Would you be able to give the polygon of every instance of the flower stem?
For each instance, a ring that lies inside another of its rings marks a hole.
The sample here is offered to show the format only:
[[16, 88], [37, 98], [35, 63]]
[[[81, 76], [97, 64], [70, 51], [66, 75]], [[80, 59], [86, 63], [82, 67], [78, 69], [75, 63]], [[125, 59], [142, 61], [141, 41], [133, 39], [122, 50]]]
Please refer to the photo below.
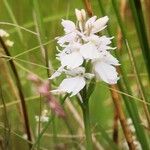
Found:
[[90, 124], [89, 109], [89, 103], [87, 99], [86, 102], [85, 100], [82, 106], [82, 108], [84, 123], [85, 130], [86, 140], [86, 150], [92, 150], [92, 144], [91, 129]]

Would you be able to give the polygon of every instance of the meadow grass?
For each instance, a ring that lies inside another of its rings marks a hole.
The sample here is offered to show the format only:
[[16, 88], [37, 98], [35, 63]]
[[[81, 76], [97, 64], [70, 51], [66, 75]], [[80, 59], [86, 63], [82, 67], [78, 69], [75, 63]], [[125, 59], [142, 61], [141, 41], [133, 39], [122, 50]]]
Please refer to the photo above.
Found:
[[[130, 146], [130, 137], [134, 136], [141, 146], [142, 150], [150, 150], [150, 103], [150, 60], [149, 17], [147, 6], [150, 2], [146, 0], [142, 1], [130, 0], [110, 0], [106, 1], [98, 0], [77, 0], [73, 1], [67, 0], [12, 0], [0, 0], [0, 29], [6, 30], [10, 35], [10, 40], [14, 41], [14, 46], [10, 48], [5, 47], [5, 44], [1, 38], [0, 43], [0, 149], [5, 150], [17, 150], [36, 149], [40, 150], [63, 149], [92, 149], [100, 150], [133, 149], [137, 149], [135, 145], [128, 148], [126, 140]], [[59, 64], [56, 58], [56, 42], [55, 37], [63, 35], [63, 30], [61, 26], [61, 20], [66, 19], [75, 20], [74, 12], [75, 8], [79, 9], [84, 8], [87, 12], [89, 16], [94, 15], [101, 17], [107, 15], [109, 19], [108, 27], [102, 32], [109, 36], [115, 36], [111, 45], [118, 48], [112, 52], [117, 58], [121, 65], [117, 68], [119, 73], [120, 79], [116, 86], [109, 86], [103, 82], [96, 82], [92, 80], [89, 88], [84, 99], [88, 99], [87, 103], [81, 104], [79, 99], [75, 97], [69, 98], [69, 95], [61, 96], [55, 96], [62, 106], [66, 114], [65, 118], [58, 117], [54, 114], [42, 95], [37, 92], [35, 87], [32, 82], [27, 78], [29, 74], [37, 75], [41, 82], [48, 80], [52, 90], [57, 87], [62, 79], [50, 81], [48, 79], [51, 75], [58, 68]], [[48, 110], [49, 121], [44, 123], [36, 121], [35, 116], [41, 116], [44, 109]], [[127, 120], [132, 119], [132, 125], [135, 129], [131, 136], [128, 127]], [[84, 129], [83, 122], [86, 122], [86, 129]]]

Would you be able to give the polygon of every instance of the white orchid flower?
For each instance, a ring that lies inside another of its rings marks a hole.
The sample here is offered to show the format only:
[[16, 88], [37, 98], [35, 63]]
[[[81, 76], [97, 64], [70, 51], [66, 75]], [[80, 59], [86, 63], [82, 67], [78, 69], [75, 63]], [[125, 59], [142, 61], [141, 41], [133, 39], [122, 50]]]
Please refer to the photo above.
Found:
[[73, 68], [71, 69], [81, 66], [83, 64], [84, 60], [90, 60], [95, 59], [99, 57], [99, 53], [96, 47], [93, 43], [90, 42], [82, 45], [78, 43], [76, 43], [72, 44], [65, 48], [62, 52], [57, 55], [59, 60], [60, 60], [62, 66], [69, 68]]
[[81, 91], [84, 87], [86, 83], [85, 78], [78, 76], [77, 77], [73, 77], [64, 79], [58, 88], [58, 89], [50, 91], [53, 93], [57, 93], [61, 94], [62, 93], [66, 93], [71, 94], [70, 97], [74, 96], [75, 95]]
[[59, 41], [56, 42], [61, 46], [65, 45], [63, 44], [65, 43], [69, 43], [75, 41], [75, 40], [77, 36], [77, 32], [76, 27], [74, 23], [75, 22], [73, 22], [69, 20], [65, 20], [63, 18], [61, 23], [64, 29], [65, 33], [65, 35], [61, 37], [59, 37], [55, 38]]
[[101, 53], [101, 57], [98, 58], [102, 59], [100, 60], [106, 63], [111, 65], [118, 66], [120, 65], [118, 60], [113, 56], [109, 53], [111, 52], [105, 51]]
[[53, 79], [60, 76], [64, 70], [64, 67], [62, 66], [60, 67], [59, 67], [57, 71], [53, 72], [55, 73], [48, 79]]
[[[109, 20], [107, 16], [102, 17], [98, 19], [96, 15], [92, 17], [87, 20], [85, 11], [76, 9], [75, 11], [77, 19], [77, 24], [69, 20], [62, 20], [61, 23], [65, 31], [65, 35], [57, 38], [57, 42], [62, 50], [58, 49], [58, 53], [56, 58], [60, 61], [61, 65], [58, 69], [49, 79], [53, 79], [59, 76], [63, 73], [67, 76], [61, 83], [57, 89], [52, 91], [54, 93], [69, 93], [73, 96], [79, 93], [83, 89], [85, 85], [90, 82], [86, 82], [94, 77], [97, 77], [98, 80], [101, 80], [109, 84], [116, 84], [118, 79], [119, 79], [118, 74], [115, 67], [116, 66], [120, 65], [117, 59], [111, 54], [109, 50], [113, 50], [117, 48], [109, 46], [113, 37], [100, 36], [96, 34], [106, 28], [108, 20]], [[90, 63], [94, 73], [86, 72], [86, 62]]]
[[76, 26], [75, 26], [74, 22], [73, 22], [69, 20], [63, 20], [63, 18], [61, 23], [64, 28], [65, 33], [67, 34], [75, 31], [76, 30]]
[[75, 11], [76, 17], [79, 22], [85, 21], [86, 19], [86, 13], [84, 9], [78, 10], [79, 9], [75, 9]]
[[57, 55], [58, 56], [58, 60], [60, 60], [62, 66], [65, 67], [65, 66], [70, 69], [73, 68], [71, 69], [78, 67], [82, 65], [84, 60], [83, 59], [83, 58], [78, 49], [77, 49], [73, 51], [69, 48], [66, 48], [66, 49]]
[[64, 47], [65, 42], [66, 43], [70, 43], [74, 42], [77, 36], [78, 35], [74, 32], [70, 32], [72, 33], [69, 33], [61, 37], [59, 37], [55, 38], [59, 41], [56, 42], [61, 46]]
[[94, 16], [92, 17], [88, 20], [87, 21], [85, 25], [85, 32], [88, 33], [89, 33], [90, 30], [90, 34], [94, 34], [99, 32], [106, 28], [106, 25], [109, 19], [108, 16], [105, 16], [96, 20], [97, 16]]
[[118, 80], [119, 79], [118, 74], [115, 67], [113, 66], [116, 66], [120, 65], [118, 60], [107, 51], [102, 51], [100, 56], [99, 59], [93, 61], [93, 70], [96, 74], [97, 79], [103, 80], [105, 82], [109, 84], [116, 84]]
[[96, 75], [97, 79], [102, 80], [105, 82], [109, 84], [116, 84], [118, 80], [119, 79], [118, 74], [115, 67], [109, 64], [102, 61], [95, 61], [93, 64], [93, 69]]

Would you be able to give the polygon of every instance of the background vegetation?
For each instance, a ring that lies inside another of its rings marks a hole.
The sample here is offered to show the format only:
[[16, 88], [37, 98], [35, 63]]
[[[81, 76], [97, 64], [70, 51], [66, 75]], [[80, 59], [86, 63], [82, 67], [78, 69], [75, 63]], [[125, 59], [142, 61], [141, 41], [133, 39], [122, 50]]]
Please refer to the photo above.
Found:
[[[37, 133], [38, 124], [35, 119], [35, 116], [39, 115], [42, 110], [47, 109], [50, 119], [52, 115], [50, 108], [37, 91], [36, 93], [35, 86], [27, 78], [29, 73], [37, 74], [42, 80], [47, 80], [50, 75], [47, 74], [47, 66], [45, 62], [45, 58], [42, 51], [42, 44], [46, 50], [46, 57], [50, 62], [50, 74], [57, 70], [58, 62], [55, 57], [56, 51], [56, 42], [54, 38], [63, 34], [61, 24], [61, 19], [66, 19], [75, 20], [74, 9], [86, 8], [84, 2], [80, 0], [32, 0], [0, 0], [0, 28], [6, 30], [10, 35], [10, 39], [14, 42], [14, 46], [8, 50], [12, 57], [3, 58], [5, 54], [1, 46], [0, 49], [0, 109], [0, 149], [22, 149], [29, 149], [28, 145], [29, 141], [24, 138], [25, 133], [23, 119], [19, 109], [20, 100], [15, 77], [9, 63], [12, 59], [17, 69], [22, 86], [22, 89], [26, 103], [30, 126], [33, 139], [33, 144], [39, 137]], [[99, 17], [106, 15], [110, 18], [108, 26], [108, 30], [105, 30], [104, 34], [114, 36], [112, 45], [117, 46], [116, 55], [120, 61], [120, 79], [117, 89], [107, 85], [102, 82], [97, 83], [94, 91], [90, 99], [90, 109], [91, 127], [94, 139], [93, 141], [94, 149], [117, 149], [117, 144], [121, 150], [126, 140], [119, 123], [118, 128], [113, 125], [118, 122], [115, 113], [112, 91], [120, 95], [119, 99], [122, 103], [122, 108], [125, 113], [127, 118], [131, 118], [136, 131], [133, 133], [136, 138], [141, 144], [143, 150], [150, 150], [150, 117], [149, 112], [150, 108], [150, 88], [149, 83], [150, 67], [150, 50], [149, 46], [150, 24], [149, 8], [150, 4], [149, 0], [127, 0], [110, 0], [106, 1], [98, 0], [91, 0], [93, 13]], [[49, 123], [48, 127], [34, 148], [45, 149], [85, 149], [85, 139], [83, 130], [82, 115], [81, 111], [75, 98], [71, 98], [66, 100], [63, 106], [66, 113], [66, 120], [56, 117]], [[59, 80], [52, 82], [52, 88], [55, 88], [60, 82]], [[116, 128], [118, 134], [117, 143], [113, 137]], [[45, 127], [48, 123], [41, 123], [41, 129]], [[63, 98], [57, 97], [59, 101]]]

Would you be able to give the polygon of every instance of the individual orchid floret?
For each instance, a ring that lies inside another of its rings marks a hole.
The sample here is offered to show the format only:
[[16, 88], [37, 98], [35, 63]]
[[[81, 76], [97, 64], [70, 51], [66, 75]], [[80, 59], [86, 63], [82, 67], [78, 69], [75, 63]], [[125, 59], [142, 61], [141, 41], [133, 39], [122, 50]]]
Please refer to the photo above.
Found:
[[62, 66], [69, 68], [72, 68], [73, 69], [82, 65], [85, 59], [86, 60], [90, 60], [95, 59], [99, 57], [99, 53], [97, 48], [96, 47], [93, 43], [89, 42], [90, 43], [82, 44], [78, 43], [74, 43], [69, 45], [61, 52], [57, 55], [58, 60], [60, 60]]
[[119, 79], [118, 74], [115, 68], [114, 66], [113, 68], [113, 66], [98, 60], [97, 62], [96, 60], [93, 64], [93, 69], [96, 75], [97, 79], [102, 80], [107, 83], [110, 84], [116, 84], [118, 79]]
[[79, 9], [75, 9], [75, 11], [76, 17], [79, 22], [84, 22], [86, 19], [86, 13], [84, 9], [78, 10]]
[[66, 93], [71, 94], [70, 97], [74, 96], [75, 95], [81, 91], [84, 87], [86, 83], [84, 77], [78, 76], [76, 77], [72, 77], [64, 79], [60, 85], [57, 90], [50, 91], [53, 93], [61, 94]]
[[106, 25], [109, 19], [108, 16], [105, 16], [96, 20], [96, 18], [98, 17], [94, 16], [88, 20], [85, 24], [85, 32], [89, 33], [90, 34], [94, 34], [99, 32], [106, 28]]
[[97, 19], [97, 15], [90, 18], [87, 18], [84, 10], [75, 9], [76, 19], [77, 17], [77, 22], [75, 23], [69, 20], [62, 20], [61, 23], [65, 31], [65, 35], [57, 38], [57, 43], [60, 45], [57, 48], [58, 53], [55, 58], [60, 61], [61, 66], [59, 68], [49, 79], [53, 79], [61, 75], [62, 73], [66, 75], [66, 77], [61, 83], [57, 89], [52, 91], [54, 93], [68, 93], [72, 96], [77, 95], [94, 76], [99, 81], [101, 80], [109, 84], [116, 84], [119, 78], [115, 66], [120, 65], [117, 59], [112, 55], [111, 55], [110, 51], [116, 49], [116, 47], [111, 47], [110, 45], [113, 37], [108, 37], [104, 35], [97, 34], [107, 27], [107, 23], [109, 19], [108, 16], [105, 16]]
[[67, 78], [62, 81], [60, 85], [56, 90], [53, 90], [50, 92], [55, 93], [66, 93], [71, 94], [70, 97], [71, 97], [75, 95], [81, 91], [84, 87], [86, 85], [86, 81], [87, 79], [91, 79], [95, 76], [93, 74], [89, 73], [85, 73], [85, 68], [83, 67], [80, 67], [76, 68], [72, 70], [64, 70], [64, 71], [67, 76]]
[[64, 30], [66, 34], [70, 33], [76, 30], [76, 26], [75, 26], [74, 22], [73, 22], [69, 20], [63, 20], [63, 18], [61, 23], [64, 28]]

